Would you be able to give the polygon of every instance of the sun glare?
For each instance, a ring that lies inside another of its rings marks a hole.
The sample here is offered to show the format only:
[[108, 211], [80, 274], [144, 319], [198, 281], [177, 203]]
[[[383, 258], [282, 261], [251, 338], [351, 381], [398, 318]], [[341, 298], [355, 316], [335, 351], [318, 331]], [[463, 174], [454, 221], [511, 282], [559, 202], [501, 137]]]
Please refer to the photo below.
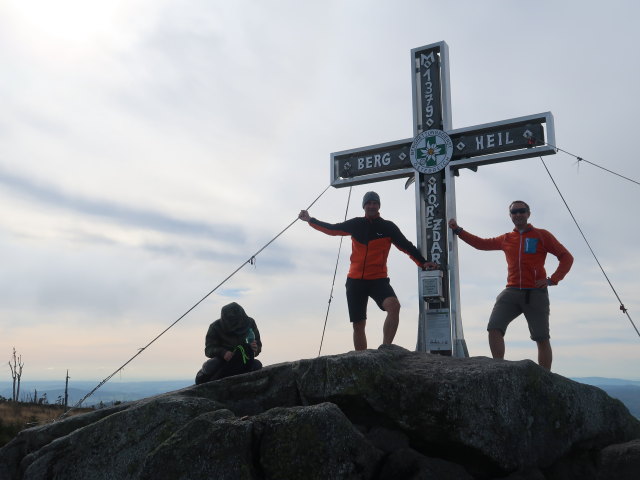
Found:
[[21, 27], [33, 39], [56, 40], [65, 43], [81, 43], [107, 34], [117, 27], [117, 17], [123, 5], [122, 1], [112, 0], [106, 1], [84, 0], [26, 0], [12, 2], [10, 8]]

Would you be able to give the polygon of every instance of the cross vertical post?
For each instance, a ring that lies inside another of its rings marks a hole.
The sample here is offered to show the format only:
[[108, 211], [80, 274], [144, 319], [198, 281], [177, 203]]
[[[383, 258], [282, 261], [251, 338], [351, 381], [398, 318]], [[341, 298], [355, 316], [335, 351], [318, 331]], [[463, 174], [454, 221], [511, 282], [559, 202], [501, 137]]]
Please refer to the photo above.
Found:
[[[457, 318], [459, 311], [459, 293], [457, 262], [457, 245], [454, 238], [450, 240], [447, 218], [455, 214], [454, 180], [448, 167], [427, 173], [415, 172], [417, 243], [425, 258], [440, 265], [443, 270], [421, 273], [419, 281], [419, 320], [417, 350], [457, 356], [468, 356], [461, 323]], [[448, 55], [448, 46], [443, 42], [412, 50], [412, 71], [414, 130], [414, 139], [427, 130], [451, 131], [452, 126]], [[452, 301], [452, 294], [456, 301]]]
[[455, 217], [455, 178], [464, 167], [476, 171], [478, 166], [556, 153], [553, 117], [549, 112], [452, 130], [448, 46], [444, 41], [411, 50], [414, 137], [356, 149], [332, 153], [330, 166], [331, 183], [335, 188], [407, 177], [415, 182], [417, 246], [428, 260], [440, 264], [441, 270], [419, 272], [418, 284], [419, 296], [419, 321], [416, 350], [460, 357], [469, 356], [462, 328], [458, 266], [457, 237], [450, 232], [447, 224], [448, 218]]

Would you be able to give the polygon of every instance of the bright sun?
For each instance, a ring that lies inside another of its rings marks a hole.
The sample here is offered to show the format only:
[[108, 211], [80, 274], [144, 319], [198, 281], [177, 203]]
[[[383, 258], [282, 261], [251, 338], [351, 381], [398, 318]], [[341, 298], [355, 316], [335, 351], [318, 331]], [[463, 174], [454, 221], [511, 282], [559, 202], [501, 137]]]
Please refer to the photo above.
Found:
[[18, 27], [27, 31], [32, 40], [44, 40], [49, 39], [69, 43], [75, 43], [89, 40], [106, 34], [114, 29], [117, 25], [117, 15], [125, 3], [120, 0], [25, 0], [21, 1], [12, 1], [3, 6], [12, 11], [14, 17], [19, 23]]

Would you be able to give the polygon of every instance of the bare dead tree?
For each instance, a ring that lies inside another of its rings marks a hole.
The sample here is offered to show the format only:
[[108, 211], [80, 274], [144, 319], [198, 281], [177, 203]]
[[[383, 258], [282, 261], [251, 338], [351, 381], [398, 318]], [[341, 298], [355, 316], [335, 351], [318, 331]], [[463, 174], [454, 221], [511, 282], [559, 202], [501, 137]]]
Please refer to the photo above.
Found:
[[64, 403], [64, 412], [66, 413], [68, 410], [68, 383], [70, 378], [67, 370], [66, 380], [65, 384]]
[[12, 401], [17, 402], [19, 397], [21, 376], [24, 364], [22, 360], [22, 356], [16, 354], [16, 350], [13, 346], [13, 352], [11, 360], [8, 363], [11, 371], [13, 382], [13, 394]]

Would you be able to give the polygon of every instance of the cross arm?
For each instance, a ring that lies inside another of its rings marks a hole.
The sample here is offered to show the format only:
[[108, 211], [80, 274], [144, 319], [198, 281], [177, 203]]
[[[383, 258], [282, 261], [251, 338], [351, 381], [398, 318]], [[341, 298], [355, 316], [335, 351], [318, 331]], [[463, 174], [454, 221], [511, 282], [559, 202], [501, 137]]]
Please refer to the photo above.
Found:
[[553, 115], [549, 112], [543, 113], [453, 130], [448, 133], [452, 140], [454, 148], [454, 152], [449, 167], [453, 169], [478, 167], [477, 166], [545, 155], [556, 154]]

